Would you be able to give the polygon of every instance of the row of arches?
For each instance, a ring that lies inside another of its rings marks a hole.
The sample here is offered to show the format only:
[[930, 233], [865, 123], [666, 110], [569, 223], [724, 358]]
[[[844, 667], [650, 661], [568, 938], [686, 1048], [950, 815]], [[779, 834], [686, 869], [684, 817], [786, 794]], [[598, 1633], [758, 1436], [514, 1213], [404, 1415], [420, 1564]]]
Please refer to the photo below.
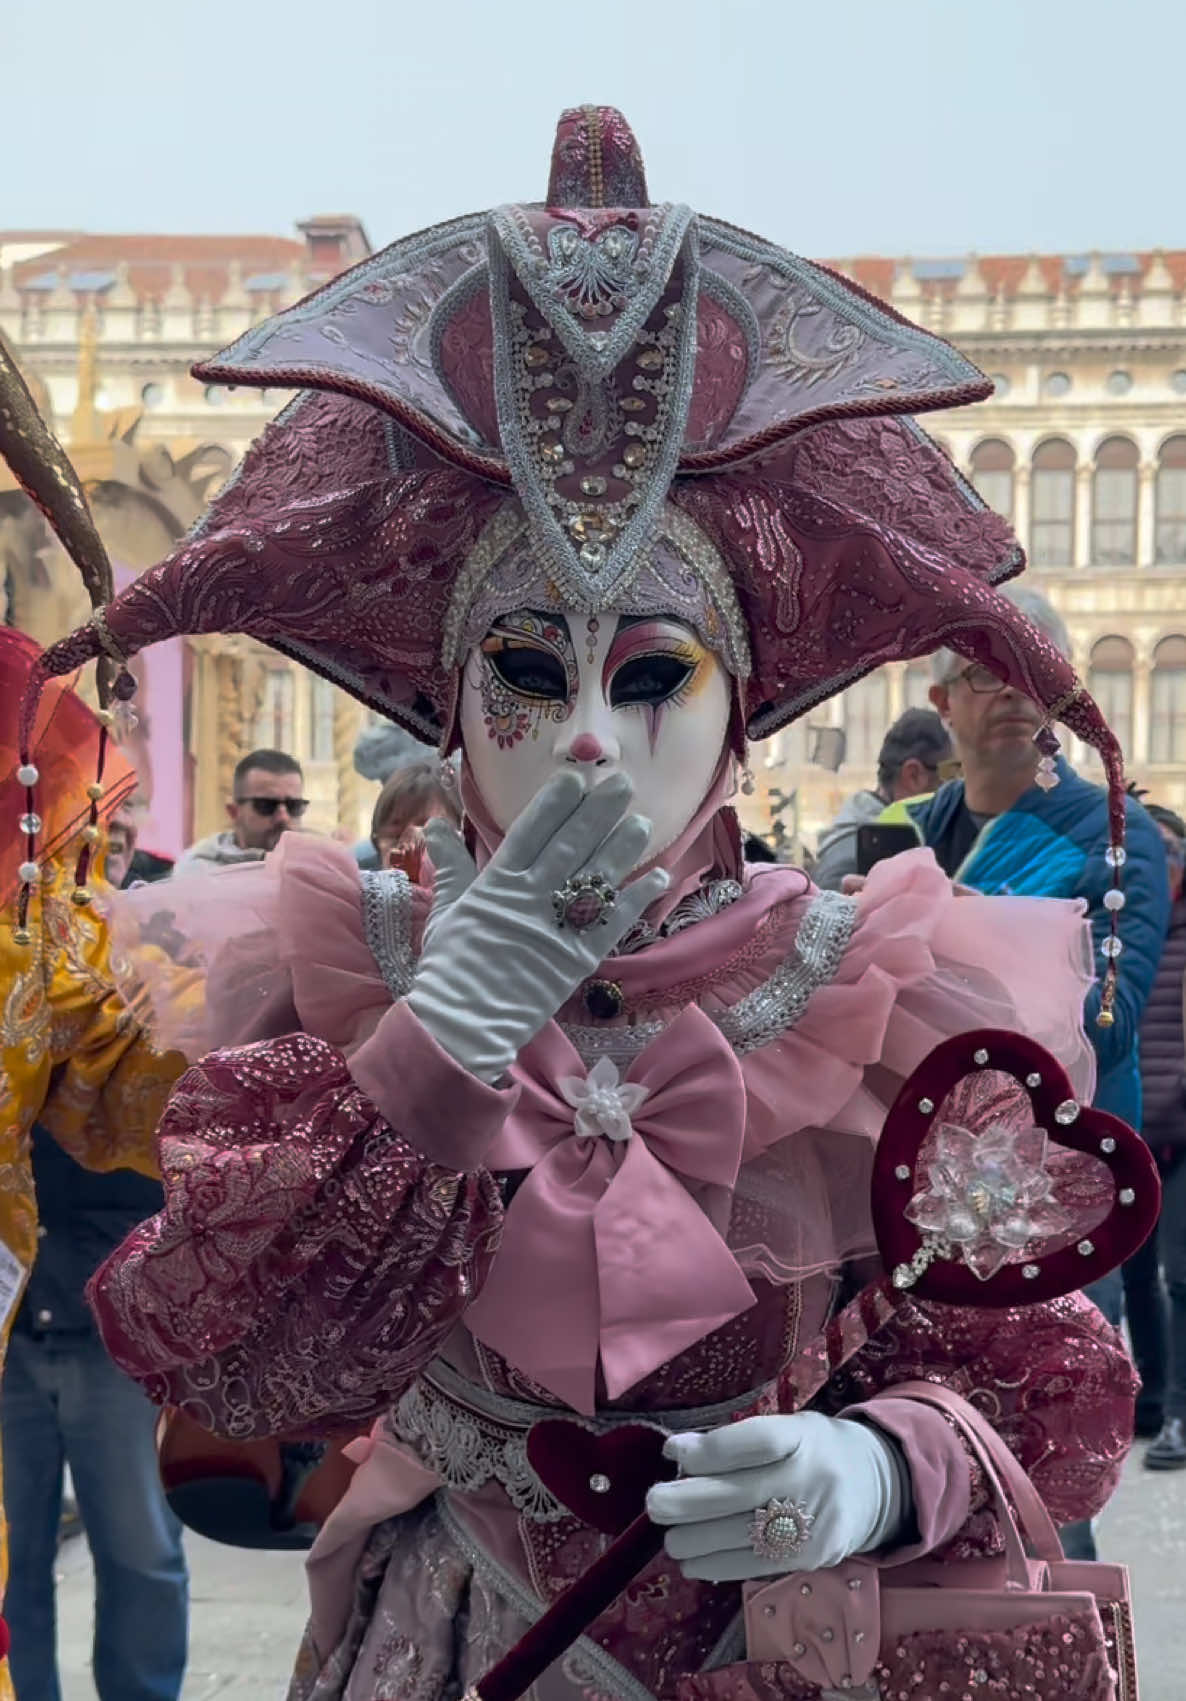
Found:
[[[1129, 567], [1140, 557], [1140, 453], [1134, 441], [1116, 434], [1102, 440], [1091, 463], [1090, 561], [1094, 566]], [[1053, 436], [1035, 447], [1029, 463], [1029, 535], [1025, 541], [1030, 562], [1037, 566], [1070, 566], [1076, 564], [1077, 480], [1080, 465], [1074, 445], [1067, 439]], [[1152, 550], [1144, 552], [1154, 565], [1186, 565], [1186, 435], [1174, 435], [1162, 444], [1154, 470]], [[995, 437], [978, 443], [970, 457], [970, 479], [989, 506], [1013, 521], [1016, 512], [1017, 458], [1010, 443]]]

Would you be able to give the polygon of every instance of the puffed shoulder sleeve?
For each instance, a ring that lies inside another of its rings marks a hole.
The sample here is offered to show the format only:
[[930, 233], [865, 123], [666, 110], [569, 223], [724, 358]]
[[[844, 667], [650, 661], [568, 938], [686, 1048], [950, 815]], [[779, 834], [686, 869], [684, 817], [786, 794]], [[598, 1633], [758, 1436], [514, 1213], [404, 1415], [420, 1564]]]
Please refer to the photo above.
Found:
[[[167, 1203], [98, 1269], [88, 1293], [111, 1357], [159, 1402], [181, 1405], [207, 1428], [236, 1437], [324, 1432], [367, 1422], [398, 1396], [437, 1349], [485, 1278], [499, 1239], [503, 1211], [496, 1181], [481, 1166], [481, 1154], [514, 1103], [515, 1090], [501, 1091], [465, 1077], [404, 1009], [398, 1035], [406, 1094], [381, 1110], [358, 1086], [341, 1052], [325, 1041], [299, 1033], [211, 1054], [181, 1077], [159, 1129], [159, 1152]], [[444, 1163], [427, 1154], [441, 1119], [465, 1123], [468, 1162]]]
[[1092, 1517], [1102, 1509], [1116, 1488], [1131, 1441], [1136, 1375], [1123, 1342], [1094, 1306], [1082, 1294], [1003, 1312], [911, 1301], [830, 1381], [819, 1402], [820, 1409], [873, 1423], [893, 1436], [905, 1452], [913, 1482], [918, 1541], [888, 1556], [896, 1563], [926, 1552], [946, 1550], [950, 1557], [973, 1557], [1000, 1550], [1000, 1536], [981, 1472], [944, 1416], [895, 1392], [895, 1384], [918, 1380], [941, 1382], [972, 1403], [994, 1426], [1028, 1474], [1057, 1525]]

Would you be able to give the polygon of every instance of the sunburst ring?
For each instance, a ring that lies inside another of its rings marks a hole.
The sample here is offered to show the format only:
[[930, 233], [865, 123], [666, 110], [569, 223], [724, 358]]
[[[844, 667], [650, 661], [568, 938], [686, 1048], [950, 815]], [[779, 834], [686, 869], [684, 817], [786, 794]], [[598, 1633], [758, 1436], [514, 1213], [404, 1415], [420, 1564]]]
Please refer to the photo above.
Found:
[[758, 1558], [779, 1562], [795, 1556], [807, 1545], [815, 1517], [802, 1503], [787, 1499], [775, 1498], [755, 1511], [750, 1530], [750, 1544]]

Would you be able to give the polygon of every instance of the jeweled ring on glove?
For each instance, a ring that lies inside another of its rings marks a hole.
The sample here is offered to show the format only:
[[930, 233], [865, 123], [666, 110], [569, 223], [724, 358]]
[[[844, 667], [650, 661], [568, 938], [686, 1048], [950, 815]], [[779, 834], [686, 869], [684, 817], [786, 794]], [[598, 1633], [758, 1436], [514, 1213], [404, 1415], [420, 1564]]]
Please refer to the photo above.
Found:
[[551, 895], [557, 926], [569, 928], [575, 932], [584, 932], [599, 924], [606, 925], [618, 898], [618, 891], [603, 874], [594, 873], [574, 875]]
[[791, 1557], [800, 1551], [807, 1543], [815, 1517], [801, 1504], [791, 1500], [774, 1498], [755, 1512], [750, 1531], [750, 1542], [754, 1552], [760, 1558], [773, 1561], [780, 1561]]

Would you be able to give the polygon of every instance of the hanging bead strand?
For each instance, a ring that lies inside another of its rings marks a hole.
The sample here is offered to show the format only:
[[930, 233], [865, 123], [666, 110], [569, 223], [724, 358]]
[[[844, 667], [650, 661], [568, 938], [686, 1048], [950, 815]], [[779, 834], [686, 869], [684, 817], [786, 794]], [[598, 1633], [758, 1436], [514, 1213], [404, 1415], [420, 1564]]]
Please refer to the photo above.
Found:
[[36, 860], [37, 836], [42, 823], [36, 812], [36, 797], [34, 789], [40, 777], [38, 770], [28, 759], [27, 752], [22, 752], [22, 760], [16, 771], [16, 778], [25, 791], [25, 812], [20, 819], [20, 828], [25, 840], [25, 859], [19, 869], [20, 886], [17, 910], [17, 922], [13, 934], [14, 942], [21, 946], [30, 945], [32, 938], [28, 924], [31, 899], [40, 878], [40, 869]]

